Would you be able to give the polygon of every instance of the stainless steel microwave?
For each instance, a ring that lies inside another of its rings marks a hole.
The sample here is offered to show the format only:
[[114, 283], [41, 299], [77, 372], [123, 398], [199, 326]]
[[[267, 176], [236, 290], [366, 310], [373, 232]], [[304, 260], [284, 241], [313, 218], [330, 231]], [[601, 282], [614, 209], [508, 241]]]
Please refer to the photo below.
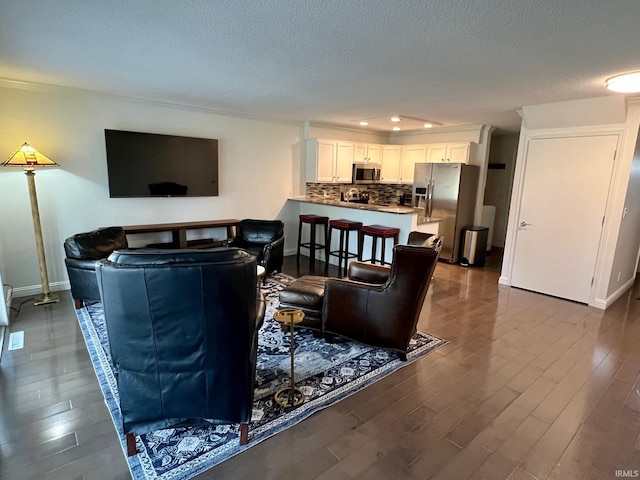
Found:
[[364, 184], [379, 183], [380, 181], [381, 165], [368, 163], [369, 164], [355, 164], [354, 162], [352, 173], [352, 183], [357, 184]]

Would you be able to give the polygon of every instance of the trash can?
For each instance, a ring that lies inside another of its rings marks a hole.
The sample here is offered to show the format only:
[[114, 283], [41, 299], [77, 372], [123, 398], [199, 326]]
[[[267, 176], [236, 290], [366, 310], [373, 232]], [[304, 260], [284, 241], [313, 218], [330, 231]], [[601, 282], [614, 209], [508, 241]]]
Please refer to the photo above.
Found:
[[461, 256], [460, 265], [465, 266], [479, 266], [484, 265], [486, 257], [486, 250], [489, 228], [481, 226], [470, 226], [462, 229], [463, 243], [462, 254]]

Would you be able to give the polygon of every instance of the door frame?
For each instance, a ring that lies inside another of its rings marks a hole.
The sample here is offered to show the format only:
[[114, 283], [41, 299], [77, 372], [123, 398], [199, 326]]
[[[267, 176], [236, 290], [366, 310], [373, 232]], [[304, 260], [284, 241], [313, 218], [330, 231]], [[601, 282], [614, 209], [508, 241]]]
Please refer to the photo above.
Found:
[[[605, 252], [610, 241], [616, 241], [612, 237], [612, 228], [620, 222], [613, 222], [614, 206], [614, 201], [620, 188], [626, 189], [626, 182], [621, 181], [620, 176], [622, 149], [624, 145], [625, 131], [625, 125], [609, 125], [598, 127], [581, 127], [557, 129], [544, 129], [532, 131], [522, 128], [518, 148], [506, 236], [501, 276], [498, 284], [511, 286], [511, 278], [518, 232], [518, 221], [520, 217], [523, 189], [530, 144], [534, 140], [617, 135], [618, 139], [616, 149], [616, 154], [609, 186], [605, 211], [605, 220], [601, 232], [594, 270], [594, 280], [590, 292], [588, 305], [602, 309], [606, 308], [606, 299], [599, 298], [598, 292], [605, 291], [605, 296], [609, 278], [605, 270]], [[607, 259], [610, 263], [613, 259]]]

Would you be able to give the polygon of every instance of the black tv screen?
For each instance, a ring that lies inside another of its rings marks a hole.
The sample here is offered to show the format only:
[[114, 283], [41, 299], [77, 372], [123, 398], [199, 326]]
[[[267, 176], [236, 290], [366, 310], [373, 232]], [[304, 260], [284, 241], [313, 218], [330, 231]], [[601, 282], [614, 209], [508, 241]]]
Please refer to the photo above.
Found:
[[177, 197], [218, 196], [218, 140], [211, 139], [125, 131], [105, 129], [105, 139], [110, 198], [135, 197]]

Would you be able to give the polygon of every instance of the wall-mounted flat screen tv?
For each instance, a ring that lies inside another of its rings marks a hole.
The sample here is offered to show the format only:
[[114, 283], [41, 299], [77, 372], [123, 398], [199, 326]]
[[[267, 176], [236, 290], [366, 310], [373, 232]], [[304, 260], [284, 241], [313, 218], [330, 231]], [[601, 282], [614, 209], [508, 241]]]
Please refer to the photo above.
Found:
[[124, 131], [105, 129], [105, 138], [110, 198], [137, 197], [183, 197], [218, 196], [218, 140], [213, 139]]

